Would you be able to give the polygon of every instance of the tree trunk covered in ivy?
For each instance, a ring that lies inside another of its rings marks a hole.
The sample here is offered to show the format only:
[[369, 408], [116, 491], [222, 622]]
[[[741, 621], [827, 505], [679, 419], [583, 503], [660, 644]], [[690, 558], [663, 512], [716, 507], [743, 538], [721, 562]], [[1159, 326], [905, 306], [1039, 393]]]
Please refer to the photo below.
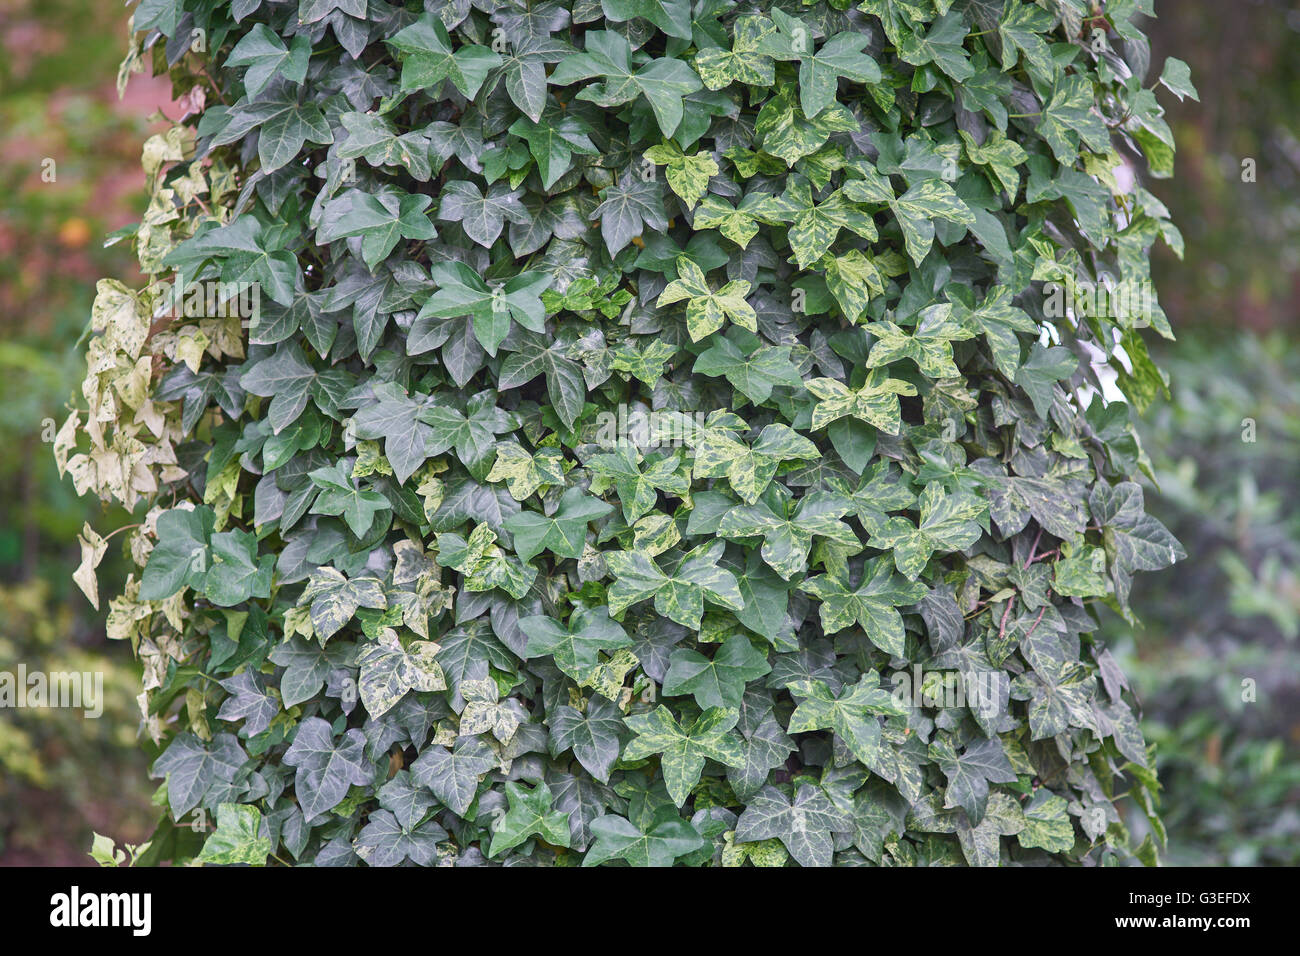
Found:
[[[84, 397], [55, 446], [80, 490], [135, 508], [139, 522], [118, 540], [140, 568], [109, 608], [110, 635], [131, 640], [144, 664], [143, 718], [169, 811], [144, 860], [391, 865], [500, 862], [720, 865], [1155, 862], [1155, 842], [1134, 846], [1116, 802], [1131, 795], [1160, 838], [1153, 765], [1124, 676], [1096, 634], [1108, 607], [1130, 619], [1132, 572], [1159, 569], [1184, 556], [1133, 482], [1146, 463], [1130, 420], [1167, 387], [1142, 344], [1146, 332], [1173, 337], [1148, 283], [1149, 247], [1182, 241], [1133, 163], [1167, 175], [1174, 147], [1154, 93], [1196, 97], [1185, 66], [1172, 58], [1157, 72], [1134, 20], [1153, 0], [874, 0], [843, 2], [233, 0], [141, 0], [124, 72], [168, 69], [190, 113], [144, 148], [152, 199], [138, 227], [125, 231], [152, 286], [100, 282]], [[87, 527], [82, 582], [110, 545]]]

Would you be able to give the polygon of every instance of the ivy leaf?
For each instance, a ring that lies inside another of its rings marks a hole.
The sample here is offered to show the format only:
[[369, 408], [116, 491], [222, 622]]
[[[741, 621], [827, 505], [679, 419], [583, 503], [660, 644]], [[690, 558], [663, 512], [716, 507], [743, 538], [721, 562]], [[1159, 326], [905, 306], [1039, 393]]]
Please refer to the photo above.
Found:
[[557, 556], [576, 559], [581, 556], [586, 543], [587, 526], [592, 521], [603, 517], [613, 510], [612, 505], [587, 495], [581, 489], [574, 487], [564, 493], [554, 514], [549, 516], [530, 511], [522, 511], [505, 520], [505, 526], [513, 535], [515, 552], [526, 562], [547, 549]]
[[601, 6], [604, 13], [611, 21], [622, 22], [638, 17], [651, 22], [667, 35], [681, 39], [689, 39], [693, 36], [690, 3], [686, 0], [666, 0], [660, 3], [653, 0], [601, 0]]
[[805, 382], [807, 390], [820, 400], [813, 410], [812, 425], [813, 429], [822, 429], [842, 418], [850, 417], [863, 421], [888, 434], [897, 435], [902, 425], [899, 395], [911, 396], [916, 394], [915, 386], [902, 380], [889, 378], [885, 369], [874, 369], [868, 374], [861, 388], [852, 389], [837, 380], [826, 378], [813, 379]]
[[1010, 783], [1017, 779], [1000, 741], [996, 739], [986, 739], [970, 744], [959, 755], [947, 738], [941, 737], [930, 744], [929, 753], [947, 779], [945, 808], [962, 807], [974, 826], [983, 819], [989, 796], [989, 783]]
[[315, 469], [308, 476], [321, 491], [311, 509], [311, 513], [341, 516], [357, 538], [364, 538], [380, 513], [389, 510], [391, 506], [387, 499], [378, 492], [357, 487], [351, 474], [353, 465], [346, 461], [339, 461], [334, 466]]
[[765, 562], [787, 581], [806, 568], [813, 537], [820, 536], [843, 546], [852, 554], [861, 551], [861, 545], [850, 527], [839, 520], [852, 507], [849, 501], [825, 493], [815, 492], [804, 497], [786, 514], [775, 511], [762, 501], [732, 509], [724, 515], [718, 529], [719, 533], [729, 538], [763, 537], [764, 543], [760, 552]]
[[557, 339], [547, 342], [539, 336], [524, 336], [519, 341], [518, 348], [507, 356], [502, 364], [497, 386], [502, 389], [517, 388], [531, 381], [539, 375], [545, 375], [548, 395], [557, 414], [566, 427], [572, 428], [582, 411], [588, 394], [587, 384], [580, 364], [568, 356], [569, 344]]
[[1002, 41], [1002, 66], [1004, 72], [1008, 72], [1015, 66], [1019, 54], [1023, 54], [1029, 72], [1035, 79], [1049, 83], [1058, 71], [1052, 59], [1050, 50], [1042, 35], [1051, 31], [1054, 25], [1054, 15], [1039, 7], [1009, 0], [998, 21], [997, 32]]
[[595, 866], [619, 858], [632, 866], [645, 867], [668, 867], [677, 859], [707, 847], [706, 842], [688, 821], [682, 819], [670, 804], [659, 808], [652, 817], [634, 823], [617, 814], [605, 814], [592, 821], [589, 828], [595, 841], [583, 859], [583, 866]]
[[440, 220], [459, 222], [466, 233], [477, 244], [489, 249], [501, 234], [506, 220], [516, 223], [527, 223], [530, 217], [520, 200], [521, 192], [517, 190], [512, 191], [503, 183], [492, 184], [485, 195], [477, 186], [467, 181], [457, 180], [445, 184], [442, 189], [438, 214]]
[[888, 556], [882, 556], [866, 562], [859, 586], [851, 591], [847, 581], [831, 575], [822, 575], [805, 580], [799, 588], [821, 600], [820, 617], [823, 628], [829, 635], [857, 623], [863, 627], [869, 639], [884, 651], [901, 658], [905, 653], [905, 635], [902, 619], [896, 608], [916, 603], [928, 592], [923, 585], [906, 582], [893, 573]]
[[386, 382], [375, 386], [374, 393], [378, 401], [359, 410], [353, 417], [353, 426], [358, 437], [368, 439], [384, 439], [384, 455], [393, 467], [394, 476], [403, 484], [428, 458], [427, 448], [433, 435], [431, 427], [419, 418], [428, 401], [425, 397], [409, 397], [396, 382]]
[[395, 631], [390, 628], [383, 628], [377, 641], [361, 646], [356, 659], [359, 669], [358, 689], [360, 700], [371, 718], [379, 718], [399, 702], [408, 691], [431, 692], [445, 689], [446, 683], [441, 667], [434, 658], [439, 649], [439, 645], [426, 641], [414, 641], [405, 646], [400, 642]]
[[1015, 374], [1015, 381], [1028, 395], [1039, 417], [1045, 419], [1052, 405], [1056, 382], [1069, 378], [1077, 370], [1078, 360], [1069, 349], [1059, 346], [1044, 347], [1036, 342], [1031, 348], [1029, 356]]
[[520, 782], [508, 782], [505, 787], [510, 809], [495, 826], [488, 854], [489, 858], [521, 844], [530, 837], [537, 836], [554, 846], [568, 847], [571, 838], [567, 815], [560, 811], [551, 809], [553, 798], [549, 787], [544, 783], [539, 783], [530, 790]]
[[550, 655], [561, 671], [578, 681], [586, 680], [600, 661], [600, 651], [610, 652], [632, 645], [632, 639], [618, 623], [612, 620], [605, 608], [581, 609], [574, 612], [567, 624], [542, 615], [521, 618], [517, 624], [528, 638], [523, 657], [527, 659]]
[[206, 840], [197, 859], [200, 863], [216, 865], [243, 865], [263, 866], [274, 848], [269, 837], [262, 835], [263, 823], [261, 812], [255, 807], [224, 802], [217, 807], [217, 828]]
[[518, 501], [526, 500], [543, 487], [564, 484], [564, 458], [557, 449], [546, 447], [531, 453], [515, 442], [501, 442], [496, 447], [496, 455], [493, 466], [487, 477], [488, 482], [506, 481], [511, 497]]
[[1145, 512], [1143, 490], [1136, 482], [1126, 481], [1113, 486], [1103, 483], [1094, 486], [1089, 502], [1094, 521], [1103, 527], [1107, 550], [1124, 570], [1159, 570], [1187, 557], [1185, 550], [1161, 522]]
[[584, 713], [561, 704], [549, 719], [551, 733], [549, 745], [552, 756], [556, 757], [565, 750], [571, 750], [583, 767], [602, 783], [607, 783], [614, 765], [619, 758], [624, 727], [622, 716], [614, 703], [596, 695], [591, 698]]
[[1074, 828], [1068, 817], [1066, 800], [1042, 788], [1023, 809], [1026, 826], [1015, 836], [1022, 847], [1029, 848], [1039, 847], [1050, 852], [1064, 852], [1072, 848], [1075, 841]]
[[924, 32], [903, 29], [894, 40], [900, 58], [914, 66], [932, 64], [959, 84], [973, 75], [974, 70], [963, 47], [964, 40], [969, 29], [962, 15], [956, 11], [950, 11]]
[[681, 473], [682, 461], [679, 453], [642, 466], [642, 458], [630, 445], [624, 444], [611, 453], [593, 456], [587, 463], [593, 474], [592, 493], [603, 494], [612, 484], [619, 499], [625, 521], [630, 525], [654, 508], [659, 491], [679, 496], [689, 493], [689, 480]]
[[462, 46], [453, 52], [450, 38], [443, 23], [433, 14], [426, 15], [384, 41], [397, 52], [402, 63], [401, 90], [419, 90], [437, 86], [449, 79], [466, 98], [473, 99], [493, 68], [502, 65], [500, 56], [487, 47], [474, 45]]
[[323, 244], [351, 236], [362, 236], [362, 257], [372, 272], [377, 264], [388, 257], [400, 239], [429, 240], [438, 234], [425, 212], [432, 200], [426, 195], [411, 195], [395, 190], [374, 194], [353, 188], [325, 205], [317, 232], [317, 242]]
[[187, 732], [176, 737], [152, 766], [151, 773], [156, 777], [165, 777], [168, 803], [174, 819], [179, 819], [200, 803], [217, 785], [230, 782], [248, 758], [233, 735], [223, 733], [206, 742]]
[[590, 129], [577, 116], [549, 109], [545, 114], [530, 121], [521, 117], [510, 127], [509, 132], [525, 140], [542, 179], [544, 188], [548, 189], [571, 168], [573, 154], [595, 156], [600, 152], [589, 137]]
[[231, 108], [228, 124], [213, 138], [213, 145], [225, 145], [242, 139], [254, 129], [258, 130], [258, 155], [262, 171], [268, 174], [287, 165], [299, 155], [307, 142], [327, 146], [335, 141], [329, 122], [315, 102], [301, 103], [286, 85], [272, 89], [271, 93], [254, 101], [244, 97]]
[[819, 456], [815, 444], [786, 425], [774, 423], [765, 427], [752, 446], [737, 439], [732, 431], [724, 427], [707, 427], [694, 441], [696, 457], [693, 472], [696, 477], [726, 477], [733, 490], [747, 503], [753, 504], [775, 476], [778, 466], [784, 461], [813, 459]]
[[888, 692], [879, 686], [879, 675], [873, 672], [864, 673], [856, 684], [846, 688], [837, 696], [823, 681], [802, 680], [792, 682], [787, 686], [791, 693], [802, 699], [790, 717], [787, 729], [791, 734], [824, 729], [833, 731], [862, 764], [873, 767], [877, 765], [880, 746], [880, 724], [873, 715], [907, 716], [908, 710]]
[[748, 638], [741, 634], [736, 634], [726, 640], [710, 658], [686, 648], [676, 650], [672, 654], [668, 671], [663, 681], [663, 692], [667, 697], [691, 694], [702, 709], [713, 707], [739, 708], [746, 684], [772, 671], [765, 653], [756, 650]]
[[771, 87], [775, 79], [775, 69], [771, 54], [779, 49], [776, 24], [767, 17], [746, 14], [738, 17], [733, 27], [730, 49], [712, 46], [699, 49], [695, 59], [695, 68], [704, 84], [710, 90], [720, 90], [734, 82], [761, 87]]
[[661, 131], [666, 137], [674, 134], [682, 120], [684, 97], [702, 88], [701, 80], [685, 62], [670, 58], [653, 59], [641, 66], [633, 67], [631, 46], [625, 37], [612, 31], [589, 31], [585, 36], [586, 50], [563, 59], [552, 73], [551, 82], [561, 86], [597, 77], [603, 82], [585, 86], [576, 97], [604, 107], [617, 106], [643, 96], [651, 106]]
[[768, 400], [776, 386], [797, 387], [803, 383], [798, 369], [790, 360], [790, 346], [763, 346], [746, 348], [744, 338], [734, 331], [728, 335], [712, 337], [709, 347], [697, 357], [693, 367], [693, 373], [716, 377], [725, 376], [728, 382], [752, 402], [760, 404]]
[[687, 327], [692, 341], [698, 341], [721, 327], [727, 319], [752, 332], [757, 332], [756, 314], [745, 298], [751, 287], [749, 282], [742, 280], [731, 280], [716, 292], [711, 289], [701, 268], [689, 258], [681, 256], [676, 259], [677, 278], [670, 282], [660, 295], [656, 304], [661, 306], [687, 300]]
[[671, 575], [665, 574], [648, 554], [622, 551], [606, 553], [606, 560], [616, 579], [608, 592], [609, 612], [619, 616], [630, 606], [653, 597], [656, 611], [687, 627], [699, 629], [705, 600], [732, 610], [741, 610], [745, 606], [735, 576], [717, 565], [725, 546], [719, 541], [696, 549], [685, 556]]
[[797, 862], [804, 866], [827, 866], [831, 865], [834, 847], [831, 833], [852, 830], [852, 822], [847, 814], [835, 807], [819, 787], [802, 783], [793, 801], [774, 786], [765, 786], [748, 804], [737, 822], [735, 840], [742, 843], [778, 838]]
[[1058, 162], [1068, 165], [1073, 163], [1076, 158], [1080, 139], [1090, 147], [1104, 152], [1109, 142], [1109, 134], [1104, 121], [1094, 110], [1094, 96], [1088, 80], [1078, 75], [1061, 75], [1053, 86], [1051, 94], [1043, 105], [1040, 119], [1036, 129], [1051, 148]]
[[299, 725], [294, 740], [282, 758], [284, 764], [296, 768], [295, 791], [298, 803], [308, 824], [342, 802], [351, 785], [363, 786], [371, 782], [372, 772], [364, 756], [365, 739], [359, 729], [349, 729], [336, 741], [328, 722], [318, 717], [308, 717]]
[[404, 827], [393, 813], [386, 809], [380, 809], [370, 813], [366, 824], [354, 842], [353, 847], [358, 857], [370, 866], [381, 867], [397, 866], [408, 859], [422, 867], [434, 864], [438, 854], [438, 844], [449, 836], [436, 822], [430, 821], [413, 828]]
[[707, 758], [729, 766], [743, 766], [744, 756], [739, 741], [730, 732], [740, 718], [736, 710], [716, 707], [707, 709], [688, 727], [683, 727], [666, 707], [660, 706], [650, 713], [631, 716], [625, 719], [626, 726], [637, 735], [625, 748], [622, 760], [631, 762], [660, 753], [660, 767], [669, 795], [680, 808], [698, 782]]
[[495, 436], [512, 428], [514, 420], [511, 414], [495, 405], [496, 394], [489, 390], [474, 395], [465, 405], [465, 413], [449, 405], [432, 404], [424, 407], [420, 413], [420, 419], [431, 427], [431, 434], [425, 449], [429, 456], [437, 456], [454, 447], [458, 457], [476, 479], [484, 479], [490, 467], [489, 462], [496, 443]]
[[869, 41], [867, 36], [856, 33], [840, 33], [826, 40], [815, 53], [802, 57], [799, 74], [801, 107], [806, 117], [812, 118], [836, 101], [839, 77], [843, 77], [857, 83], [872, 84], [880, 82], [882, 75], [876, 61], [862, 51]]
[[654, 164], [666, 166], [666, 177], [670, 187], [685, 203], [688, 209], [692, 209], [707, 190], [710, 178], [717, 175], [720, 170], [714, 159], [705, 152], [687, 156], [675, 142], [669, 140], [646, 151], [645, 158]]
[[222, 688], [232, 695], [223, 701], [217, 719], [229, 721], [244, 720], [243, 734], [247, 737], [253, 737], [265, 731], [280, 712], [280, 700], [267, 692], [262, 675], [254, 670], [246, 670], [233, 677], [219, 682]]
[[240, 387], [254, 395], [271, 398], [266, 417], [277, 434], [297, 420], [305, 408], [317, 376], [316, 370], [308, 364], [299, 345], [293, 341], [281, 344], [273, 354], [251, 365], [240, 377]]
[[920, 497], [920, 520], [915, 527], [908, 518], [892, 517], [870, 537], [872, 546], [893, 551], [893, 559], [898, 571], [914, 582], [935, 551], [960, 551], [974, 543], [983, 532], [979, 521], [987, 512], [987, 502], [967, 490], [947, 493], [938, 481], [927, 484]]
[[413, 779], [430, 790], [444, 804], [459, 816], [465, 816], [473, 802], [481, 778], [497, 766], [497, 761], [490, 748], [477, 737], [461, 737], [455, 743], [454, 750], [434, 744], [425, 748], [410, 767]]
[[226, 58], [227, 66], [248, 66], [244, 76], [244, 84], [247, 95], [256, 97], [278, 75], [297, 85], [305, 79], [311, 50], [311, 43], [308, 35], [300, 34], [292, 38], [290, 47], [264, 24], [258, 23], [237, 42]]
[[910, 187], [901, 197], [887, 201], [903, 234], [908, 255], [918, 267], [931, 249], [935, 235], [934, 220], [938, 219], [969, 227], [975, 224], [975, 216], [947, 183], [936, 179], [924, 179]]
[[602, 202], [592, 213], [600, 219], [602, 237], [610, 254], [615, 255], [634, 239], [640, 237], [647, 226], [654, 231], [667, 230], [667, 218], [664, 207], [661, 188], [656, 180], [646, 181], [629, 169], [622, 174], [618, 181], [607, 186], [601, 194]]
[[195, 586], [201, 584], [207, 568], [207, 552], [216, 517], [210, 508], [201, 506], [192, 509], [174, 508], [163, 512], [157, 519], [158, 542], [151, 553], [142, 575], [139, 596], [141, 600], [156, 601], [169, 597], [186, 585]]

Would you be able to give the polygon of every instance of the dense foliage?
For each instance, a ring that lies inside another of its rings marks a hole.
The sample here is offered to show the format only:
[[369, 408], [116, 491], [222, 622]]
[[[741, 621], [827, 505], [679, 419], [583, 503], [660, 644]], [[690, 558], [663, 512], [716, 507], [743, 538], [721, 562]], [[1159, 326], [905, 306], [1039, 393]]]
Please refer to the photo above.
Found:
[[[1118, 666], [1094, 636], [1100, 604], [1128, 615], [1133, 571], [1162, 568], [1183, 555], [1132, 479], [1145, 462], [1125, 404], [1102, 399], [1096, 369], [1110, 364], [1139, 410], [1165, 388], [1140, 331], [1171, 332], [1154, 300], [1135, 313], [1093, 296], [1055, 309], [1048, 283], [1081, 288], [1102, 278], [1145, 289], [1150, 244], [1181, 241], [1159, 201], [1116, 170], [1134, 155], [1167, 172], [1173, 146], [1147, 75], [1148, 45], [1130, 18], [1149, 2], [869, 0], [863, 3], [459, 2], [141, 0], [124, 77], [147, 61], [169, 68], [195, 117], [145, 146], [153, 199], [132, 240], [153, 285], [140, 292], [106, 279], [95, 304], [85, 401], [55, 446], [78, 486], [141, 511], [125, 543], [142, 571], [110, 605], [109, 633], [131, 639], [145, 663], [144, 713], [171, 816], [146, 855], [216, 862], [706, 864], [1152, 862], [1154, 844], [1133, 847], [1113, 801], [1133, 795], [1160, 837], [1152, 765]], [[187, 295], [196, 281], [243, 305], [246, 283], [262, 293], [255, 318]], [[1178, 96], [1195, 95], [1183, 63], [1168, 60], [1159, 81]], [[83, 581], [107, 545], [87, 528]]]

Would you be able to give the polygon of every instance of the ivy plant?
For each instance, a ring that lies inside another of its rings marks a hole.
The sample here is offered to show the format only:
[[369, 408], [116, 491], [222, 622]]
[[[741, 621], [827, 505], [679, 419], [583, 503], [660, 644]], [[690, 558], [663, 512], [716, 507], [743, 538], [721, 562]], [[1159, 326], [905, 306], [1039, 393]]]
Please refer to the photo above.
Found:
[[[718, 865], [1154, 863], [1161, 835], [1153, 762], [1127, 682], [1099, 635], [1109, 613], [1131, 618], [1133, 572], [1159, 569], [1184, 556], [1133, 480], [1149, 467], [1130, 420], [1167, 390], [1142, 337], [1173, 334], [1153, 296], [1139, 313], [1052, 300], [1061, 288], [1147, 286], [1149, 247], [1182, 239], [1135, 169], [1168, 175], [1174, 147], [1155, 92], [1196, 96], [1183, 64], [1171, 59], [1155, 82], [1141, 22], [1154, 0], [593, 0], [139, 0], [120, 83], [144, 68], [170, 73], [185, 115], [144, 147], [151, 198], [141, 221], [113, 237], [135, 246], [148, 286], [101, 281], [87, 337], [88, 378], [54, 450], [79, 489], [137, 512], [120, 542], [139, 568], [108, 606], [109, 636], [129, 640], [144, 665], [141, 712], [166, 813], [145, 859], [333, 865]], [[106, 539], [87, 527], [78, 579], [91, 582]], [[1139, 846], [1115, 808], [1127, 796], [1150, 816]], [[200, 310], [179, 307], [193, 287], [217, 291]]]

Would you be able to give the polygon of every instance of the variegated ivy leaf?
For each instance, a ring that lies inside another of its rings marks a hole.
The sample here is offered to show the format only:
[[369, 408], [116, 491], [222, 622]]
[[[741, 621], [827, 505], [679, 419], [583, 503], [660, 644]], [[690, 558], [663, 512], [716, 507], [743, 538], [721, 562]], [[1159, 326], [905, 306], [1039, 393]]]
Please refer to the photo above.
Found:
[[528, 638], [523, 656], [527, 659], [549, 655], [563, 672], [578, 681], [586, 680], [599, 662], [601, 652], [611, 652], [632, 645], [632, 639], [620, 624], [611, 619], [607, 608], [577, 609], [565, 623], [543, 615], [530, 616], [519, 620], [518, 625]]
[[1011, 290], [1004, 286], [996, 289], [977, 308], [967, 290], [959, 289], [948, 293], [953, 306], [952, 318], [964, 327], [984, 336], [995, 364], [1001, 373], [1014, 381], [1020, 366], [1023, 349], [1018, 333], [1037, 335], [1039, 331], [1038, 325], [1022, 310], [1011, 304]]
[[504, 553], [497, 543], [497, 535], [485, 524], [476, 525], [468, 540], [453, 532], [437, 534], [437, 543], [439, 558], [443, 564], [464, 574], [466, 591], [483, 592], [499, 587], [517, 599], [527, 594], [537, 573], [536, 569], [515, 558]]
[[693, 629], [700, 627], [705, 601], [736, 611], [744, 609], [745, 603], [734, 575], [717, 565], [726, 546], [720, 541], [700, 546], [686, 555], [671, 574], [667, 574], [647, 555], [636, 552], [617, 551], [606, 554], [606, 561], [616, 580], [608, 592], [609, 612], [619, 617], [628, 607], [653, 597], [655, 609], [680, 624]]
[[666, 179], [673, 192], [681, 198], [689, 209], [693, 208], [707, 190], [710, 178], [719, 173], [719, 168], [713, 157], [705, 153], [686, 154], [675, 142], [669, 140], [644, 152], [646, 159], [658, 166], [665, 166]]
[[491, 677], [482, 679], [463, 680], [458, 688], [465, 701], [465, 706], [461, 712], [457, 731], [461, 736], [489, 733], [503, 744], [508, 744], [527, 717], [518, 701], [510, 699], [503, 702], [499, 700], [499, 690], [495, 681]]
[[518, 442], [500, 442], [496, 447], [496, 458], [486, 480], [490, 482], [505, 481], [512, 497], [517, 501], [522, 501], [530, 497], [542, 487], [563, 484], [564, 480], [564, 457], [558, 449], [550, 447], [539, 448], [535, 453], [529, 453]]
[[409, 691], [431, 692], [445, 689], [446, 683], [441, 666], [434, 660], [440, 646], [430, 641], [413, 641], [404, 646], [393, 629], [384, 627], [375, 642], [362, 645], [357, 657], [359, 669], [358, 689], [360, 700], [372, 718], [378, 718], [392, 708]]
[[983, 499], [964, 489], [949, 494], [937, 481], [926, 485], [920, 497], [920, 517], [917, 523], [905, 517], [892, 517], [871, 536], [870, 545], [893, 551], [893, 560], [899, 571], [914, 582], [936, 551], [960, 551], [974, 543], [982, 533], [981, 520], [987, 515], [988, 505]]
[[788, 426], [776, 423], [766, 426], [752, 445], [739, 439], [730, 419], [711, 419], [692, 441], [695, 452], [693, 475], [698, 478], [726, 478], [734, 491], [747, 503], [754, 503], [770, 483], [783, 461], [816, 459], [820, 454], [815, 445]]
[[779, 839], [797, 862], [804, 866], [827, 866], [831, 865], [834, 848], [833, 832], [846, 832], [852, 828], [852, 818], [832, 803], [820, 788], [810, 784], [801, 784], [793, 800], [775, 787], [768, 785], [751, 800], [737, 822], [735, 840], [742, 843]]
[[637, 341], [630, 341], [622, 343], [610, 353], [610, 367], [614, 370], [628, 373], [647, 385], [653, 385], [663, 376], [664, 364], [676, 354], [677, 348], [670, 343], [657, 339], [649, 342]]
[[860, 584], [852, 589], [847, 581], [829, 574], [806, 579], [799, 587], [821, 601], [819, 610], [821, 623], [826, 633], [834, 633], [857, 623], [864, 629], [869, 639], [883, 650], [899, 658], [905, 655], [905, 632], [898, 608], [916, 603], [928, 592], [922, 584], [906, 582], [894, 573], [887, 555], [866, 562]]
[[920, 265], [931, 249], [935, 235], [934, 220], [939, 219], [969, 227], [975, 225], [975, 216], [947, 183], [936, 179], [925, 179], [917, 183], [896, 199], [889, 199], [888, 204], [903, 234], [907, 253], [915, 264]]
[[765, 16], [741, 15], [734, 24], [730, 49], [713, 46], [700, 49], [695, 58], [695, 68], [706, 87], [711, 90], [720, 90], [734, 82], [763, 87], [771, 86], [775, 78], [772, 55], [780, 52], [789, 45], [781, 42], [774, 22]]
[[822, 729], [831, 730], [843, 741], [858, 760], [869, 767], [879, 763], [880, 739], [880, 724], [875, 715], [907, 716], [907, 708], [897, 702], [891, 693], [879, 686], [879, 675], [868, 671], [853, 685], [836, 694], [822, 681], [794, 681], [788, 685], [792, 694], [801, 699], [789, 721], [788, 732], [799, 733]]
[[898, 396], [913, 396], [917, 394], [916, 387], [905, 381], [888, 377], [885, 369], [874, 369], [868, 374], [861, 388], [851, 389], [842, 382], [828, 378], [819, 378], [806, 381], [805, 386], [819, 401], [813, 411], [812, 428], [821, 429], [842, 418], [852, 417], [865, 422], [888, 434], [898, 434], [901, 427], [901, 409]]
[[637, 736], [624, 747], [622, 759], [626, 762], [641, 760], [658, 753], [660, 768], [669, 794], [678, 807], [683, 805], [698, 781], [707, 759], [715, 760], [727, 766], [742, 766], [744, 759], [740, 743], [731, 732], [740, 717], [734, 708], [713, 707], [704, 711], [689, 726], [683, 727], [667, 707], [660, 706], [651, 712], [626, 718], [625, 724]]
[[953, 361], [952, 342], [972, 338], [975, 332], [954, 319], [952, 306], [948, 304], [928, 306], [921, 311], [910, 334], [892, 321], [871, 322], [866, 328], [877, 338], [866, 361], [873, 369], [904, 359], [911, 359], [922, 373], [933, 380], [960, 376], [959, 372]]
[[571, 838], [567, 814], [552, 809], [553, 797], [549, 787], [543, 782], [530, 789], [520, 782], [508, 782], [505, 787], [510, 810], [495, 823], [487, 856], [491, 857], [520, 844], [531, 837], [537, 837], [555, 846], [568, 847]]
[[313, 630], [322, 646], [352, 619], [359, 607], [386, 609], [388, 604], [381, 581], [372, 577], [358, 577], [351, 580], [333, 567], [322, 567], [313, 572], [298, 602], [299, 606], [309, 606]]
[[822, 492], [814, 492], [798, 500], [770, 504], [764, 500], [734, 508], [724, 515], [719, 525], [718, 532], [728, 538], [763, 537], [761, 552], [764, 561], [787, 581], [806, 568], [814, 536], [820, 536], [844, 546], [849, 554], [857, 553], [863, 547], [850, 527], [839, 520], [852, 508], [848, 500]]
[[887, 513], [912, 508], [918, 496], [912, 490], [909, 478], [893, 461], [881, 460], [865, 470], [856, 489], [838, 477], [829, 479], [828, 484], [832, 490], [850, 502], [850, 511], [859, 521], [868, 533], [872, 534], [887, 521]]
[[242, 865], [263, 866], [274, 849], [271, 839], [263, 833], [265, 829], [261, 812], [256, 807], [224, 802], [217, 807], [217, 828], [207, 838], [197, 859], [200, 863], [216, 865]]
[[657, 305], [662, 306], [688, 299], [686, 320], [688, 331], [693, 341], [697, 341], [721, 328], [727, 319], [752, 332], [757, 332], [756, 314], [745, 298], [751, 287], [749, 282], [742, 280], [731, 280], [716, 292], [710, 288], [703, 271], [695, 262], [683, 255], [676, 259], [677, 278], [668, 284], [657, 300]]
[[690, 485], [689, 477], [683, 473], [683, 461], [681, 452], [657, 459], [642, 466], [643, 459], [632, 446], [624, 443], [611, 453], [593, 456], [587, 463], [593, 474], [591, 490], [597, 494], [604, 494], [612, 485], [619, 499], [625, 521], [630, 525], [654, 508], [659, 491], [680, 497], [688, 494]]

